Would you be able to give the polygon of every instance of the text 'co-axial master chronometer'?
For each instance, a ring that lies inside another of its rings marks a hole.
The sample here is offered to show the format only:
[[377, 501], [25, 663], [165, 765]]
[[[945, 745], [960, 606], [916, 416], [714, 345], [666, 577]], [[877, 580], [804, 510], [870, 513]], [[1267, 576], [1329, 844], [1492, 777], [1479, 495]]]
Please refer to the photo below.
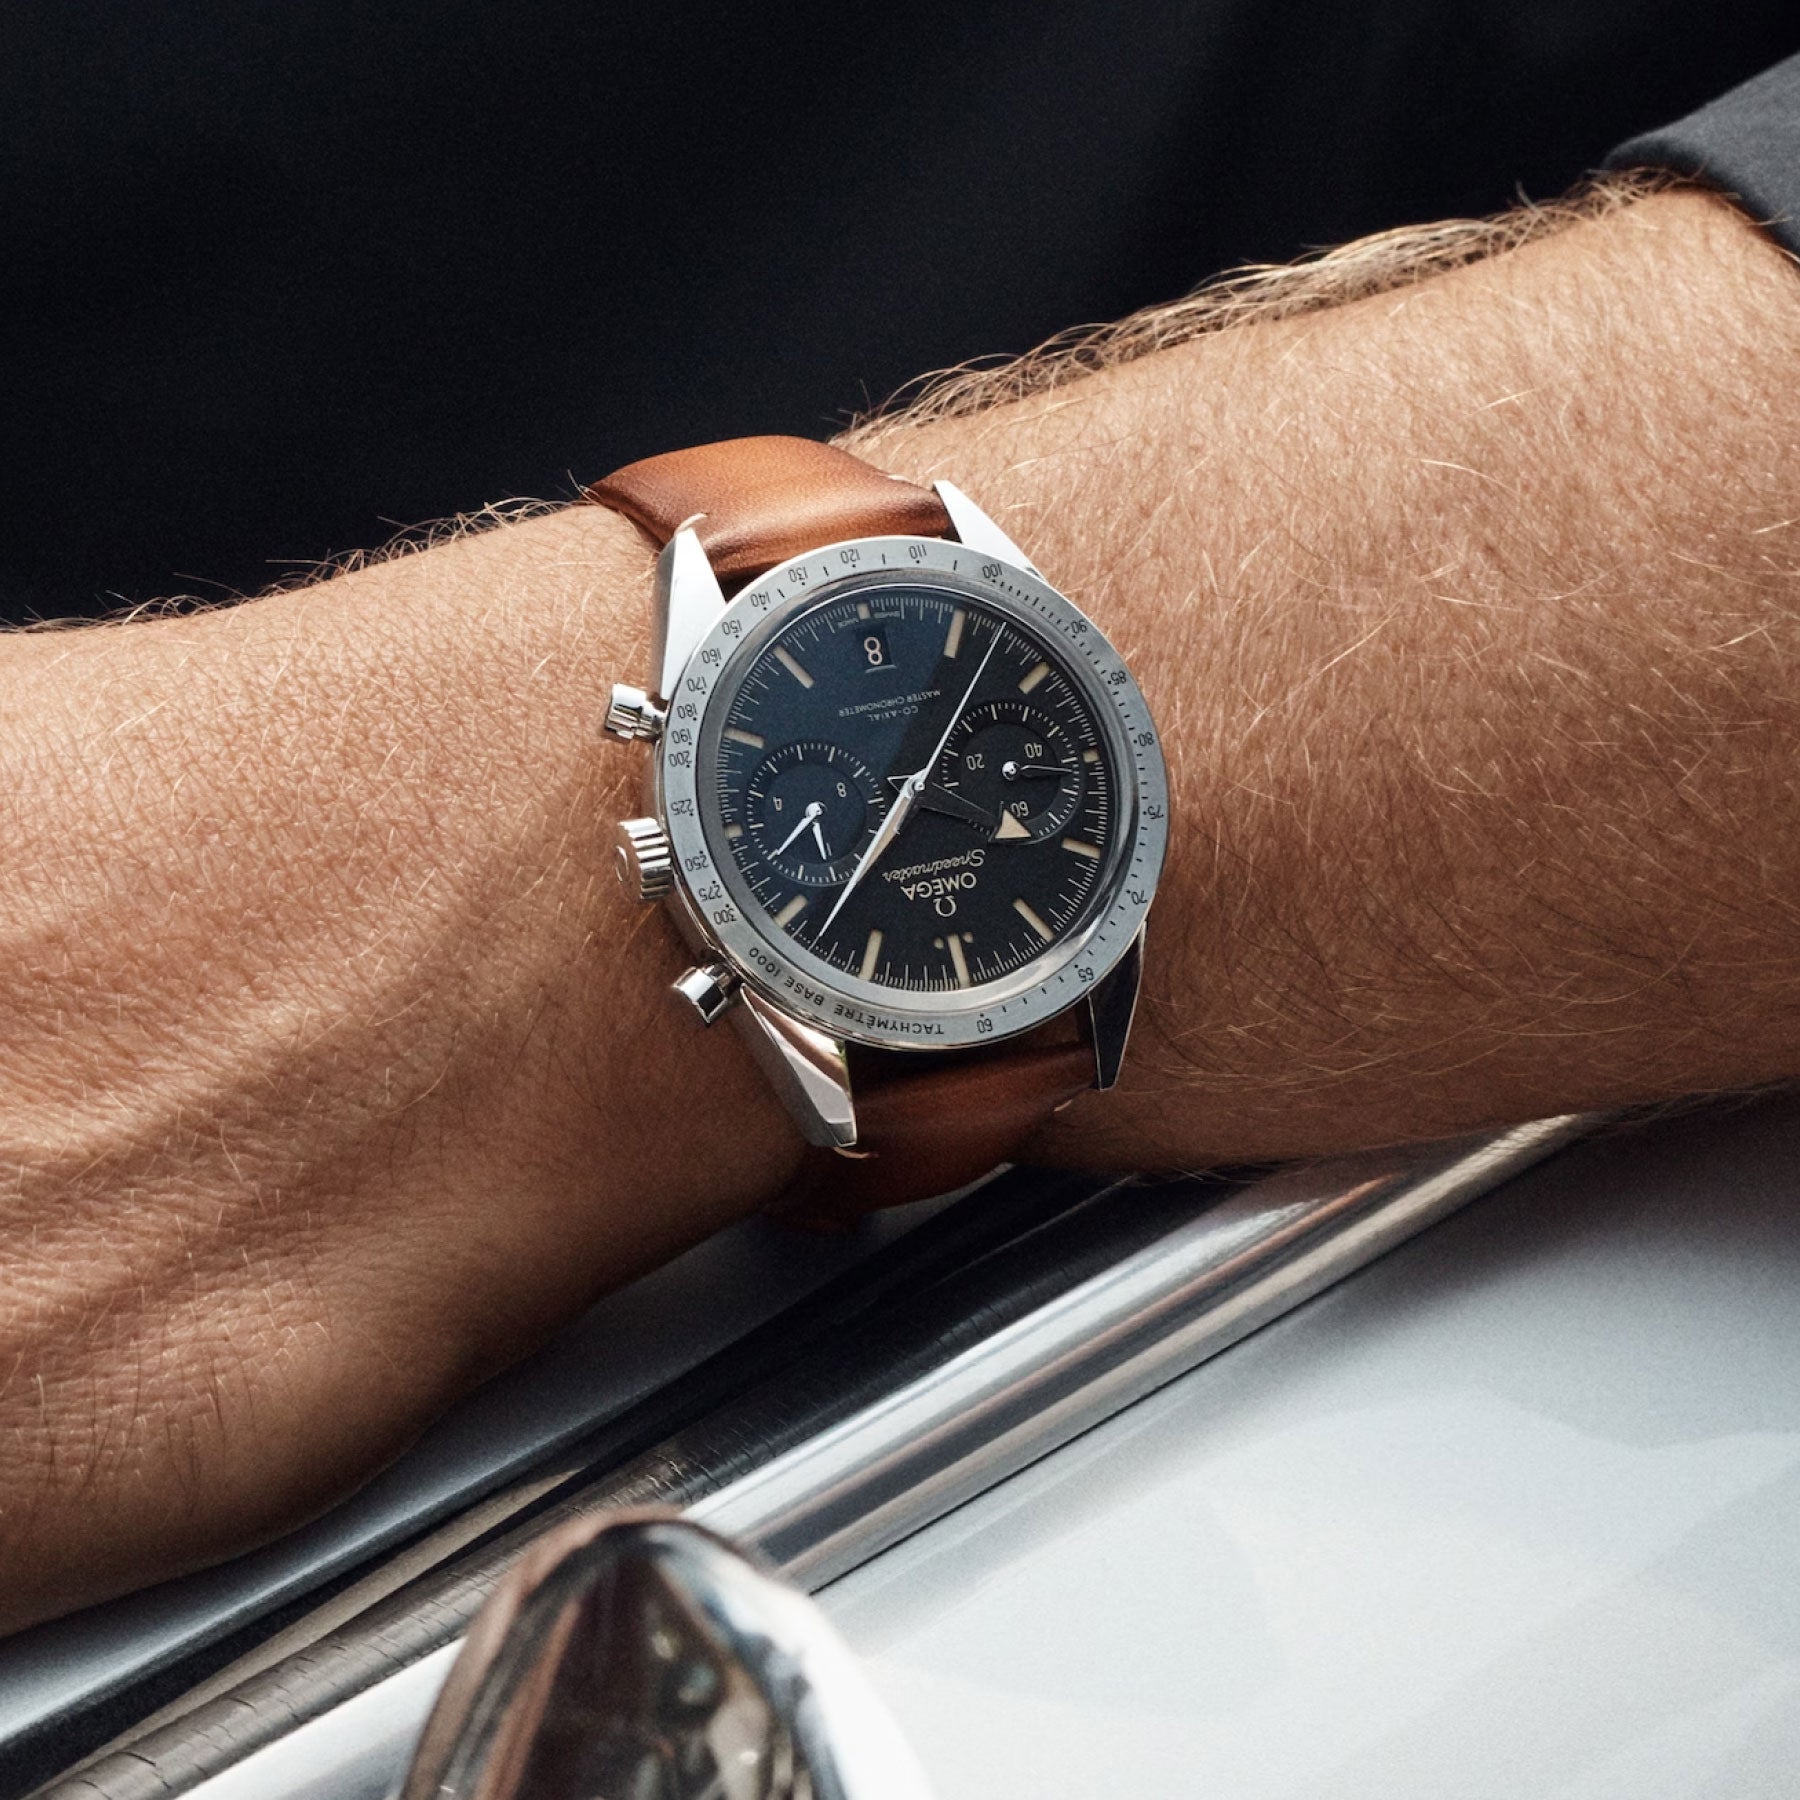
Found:
[[989, 1172], [1078, 1091], [1115, 1082], [1138, 990], [1143, 928], [1163, 860], [1169, 799], [1160, 746], [1139, 687], [1104, 636], [969, 499], [943, 481], [927, 492], [820, 443], [776, 436], [709, 445], [633, 463], [588, 492], [632, 519], [661, 546], [649, 688], [615, 686], [606, 725], [616, 736], [653, 741], [649, 811], [620, 825], [620, 873], [646, 901], [667, 897], [699, 963], [675, 984], [708, 1024], [730, 1012], [816, 1154], [795, 1209], [835, 1217], [950, 1190]]

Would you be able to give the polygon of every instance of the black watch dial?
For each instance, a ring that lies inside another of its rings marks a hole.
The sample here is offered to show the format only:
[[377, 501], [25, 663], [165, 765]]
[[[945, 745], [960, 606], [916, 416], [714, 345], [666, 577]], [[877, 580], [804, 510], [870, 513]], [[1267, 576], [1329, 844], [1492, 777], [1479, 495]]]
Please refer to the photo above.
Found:
[[857, 588], [797, 614], [761, 647], [734, 687], [718, 696], [725, 718], [701, 793], [754, 917], [841, 972], [877, 986], [914, 990], [964, 989], [998, 981], [1035, 961], [1083, 927], [1102, 898], [1120, 824], [1118, 777], [1098, 714], [1057, 645], [1030, 625], [958, 592], [919, 584]]

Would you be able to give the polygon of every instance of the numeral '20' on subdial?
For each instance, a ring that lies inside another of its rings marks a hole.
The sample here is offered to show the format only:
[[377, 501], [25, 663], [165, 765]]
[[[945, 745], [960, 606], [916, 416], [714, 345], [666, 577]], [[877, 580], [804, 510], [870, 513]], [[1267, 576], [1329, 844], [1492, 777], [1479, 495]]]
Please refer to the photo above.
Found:
[[944, 787], [995, 817], [997, 842], [1046, 839], [1065, 828], [1081, 806], [1084, 784], [1079, 750], [1055, 720], [1026, 702], [1007, 699], [976, 706], [962, 721], [946, 746], [941, 778]]

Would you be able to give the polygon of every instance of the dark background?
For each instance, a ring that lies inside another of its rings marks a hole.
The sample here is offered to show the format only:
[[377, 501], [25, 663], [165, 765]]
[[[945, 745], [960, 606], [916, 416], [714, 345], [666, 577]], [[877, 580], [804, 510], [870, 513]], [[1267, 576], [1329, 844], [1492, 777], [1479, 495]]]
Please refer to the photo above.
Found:
[[1176, 295], [1229, 264], [1287, 256], [1376, 228], [1557, 194], [1630, 133], [1666, 121], [1800, 46], [1792, 0], [1218, 0], [1060, 0], [609, 5], [223, 0], [183, 5], [11, 0], [0, 22], [0, 617], [96, 612], [160, 594], [244, 592], [409, 525], [510, 495], [564, 497], [623, 460], [699, 439], [767, 429], [822, 435], [920, 370], [1030, 345], [1056, 329]]

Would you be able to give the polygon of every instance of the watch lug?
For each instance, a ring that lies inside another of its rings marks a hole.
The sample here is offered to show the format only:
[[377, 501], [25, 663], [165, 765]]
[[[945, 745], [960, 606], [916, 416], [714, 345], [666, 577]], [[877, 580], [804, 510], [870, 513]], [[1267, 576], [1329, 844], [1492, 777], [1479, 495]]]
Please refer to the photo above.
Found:
[[1090, 1032], [1096, 1062], [1096, 1089], [1112, 1089], [1118, 1079], [1130, 1033], [1140, 986], [1144, 932], [1141, 926], [1123, 957], [1109, 975], [1093, 989], [1087, 1000]]
[[666, 701], [671, 699], [684, 666], [726, 603], [723, 591], [690, 520], [675, 532], [658, 557], [653, 598], [652, 672], [657, 683], [656, 692]]
[[784, 1014], [747, 986], [732, 1014], [758, 1063], [810, 1143], [832, 1148], [851, 1148], [856, 1143], [857, 1129], [844, 1043], [826, 1033]]
[[996, 555], [1034, 574], [1042, 575], [1036, 566], [998, 525], [953, 484], [940, 480], [932, 484], [950, 519], [957, 540], [970, 548]]

